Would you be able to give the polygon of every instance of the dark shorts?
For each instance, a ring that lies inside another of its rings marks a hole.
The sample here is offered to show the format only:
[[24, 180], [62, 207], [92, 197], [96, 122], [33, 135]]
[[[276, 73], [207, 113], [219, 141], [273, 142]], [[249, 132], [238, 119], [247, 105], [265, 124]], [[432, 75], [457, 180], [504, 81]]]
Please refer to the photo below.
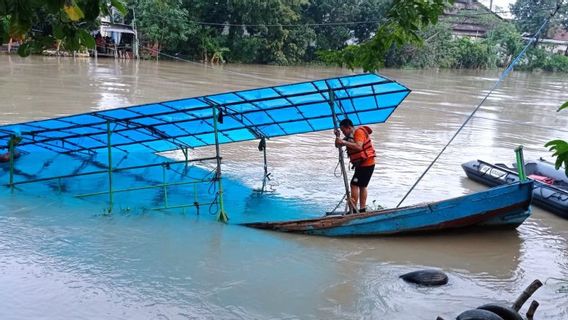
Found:
[[351, 181], [351, 185], [353, 185], [361, 187], [367, 187], [374, 171], [375, 165], [371, 165], [373, 166], [357, 167], [356, 166], [355, 172]]

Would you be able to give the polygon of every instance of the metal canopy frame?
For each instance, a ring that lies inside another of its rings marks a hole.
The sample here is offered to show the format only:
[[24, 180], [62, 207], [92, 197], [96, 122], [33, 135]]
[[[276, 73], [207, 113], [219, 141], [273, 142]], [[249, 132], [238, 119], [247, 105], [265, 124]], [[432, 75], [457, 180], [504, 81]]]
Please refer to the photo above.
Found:
[[[153, 187], [149, 186], [113, 190], [113, 174], [145, 166], [123, 167], [113, 163], [113, 153], [145, 152], [151, 154], [182, 149], [186, 166], [193, 160], [189, 160], [189, 149], [205, 146], [215, 146], [215, 157], [207, 159], [216, 161], [215, 177], [211, 180], [217, 183], [217, 195], [219, 207], [218, 218], [223, 221], [228, 220], [223, 206], [223, 190], [221, 176], [220, 144], [259, 139], [269, 139], [274, 137], [332, 129], [340, 118], [351, 118], [355, 125], [385, 122], [410, 92], [408, 88], [388, 78], [372, 73], [368, 73], [278, 86], [232, 92], [86, 113], [24, 123], [0, 126], [0, 154], [10, 152], [9, 186], [13, 189], [17, 185], [57, 179], [58, 180], [92, 174], [108, 174], [109, 191], [79, 195], [82, 197], [108, 193], [109, 213], [113, 208], [115, 192], [138, 190]], [[107, 158], [106, 168], [88, 172], [83, 171], [85, 158], [78, 160], [73, 175], [42, 176], [15, 181], [17, 161], [12, 156], [16, 149], [25, 154], [43, 152], [52, 154], [87, 155], [104, 154]], [[155, 187], [164, 189], [165, 207], [167, 210], [167, 184], [165, 180]], [[19, 132], [22, 139], [16, 146], [11, 143], [11, 138]], [[267, 178], [265, 147], [265, 173], [264, 186]], [[188, 205], [198, 207], [198, 202]], [[223, 116], [227, 121], [219, 121]], [[170, 165], [163, 163], [164, 168]], [[151, 167], [157, 164], [147, 164]]]
[[[219, 143], [227, 143], [323, 130], [334, 128], [331, 122], [324, 127], [318, 120], [330, 119], [332, 115], [328, 107], [325, 113], [323, 105], [329, 105], [329, 90], [334, 90], [336, 103], [340, 105], [348, 104], [352, 107], [337, 111], [338, 116], [354, 116], [357, 124], [367, 123], [360, 117], [362, 113], [384, 110], [388, 116], [411, 91], [394, 81], [375, 74], [363, 74], [338, 78], [333, 78], [296, 84], [248, 90], [106, 110], [31, 122], [0, 126], [0, 151], [7, 149], [7, 142], [15, 130], [21, 131], [23, 139], [17, 148], [29, 152], [45, 150], [60, 153], [97, 152], [106, 148], [107, 120], [113, 124], [112, 133], [116, 138], [112, 148], [127, 152], [132, 145], [151, 152], [161, 152], [175, 150], [183, 147], [192, 148], [215, 144], [214, 140], [205, 138], [214, 134], [212, 114], [208, 110], [214, 105], [233, 122], [229, 127], [220, 125], [218, 131], [222, 138]], [[367, 106], [359, 106], [357, 100], [366, 100]], [[392, 102], [381, 105], [380, 100]], [[387, 117], [373, 121], [384, 122]], [[252, 134], [243, 135], [243, 129]], [[275, 126], [277, 130], [266, 130]], [[306, 115], [312, 109], [314, 113]]]

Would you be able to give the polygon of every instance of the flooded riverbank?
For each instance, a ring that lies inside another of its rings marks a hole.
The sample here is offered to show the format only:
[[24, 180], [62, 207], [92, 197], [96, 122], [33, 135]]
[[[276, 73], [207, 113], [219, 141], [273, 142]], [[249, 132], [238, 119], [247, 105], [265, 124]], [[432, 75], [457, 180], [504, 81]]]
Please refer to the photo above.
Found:
[[[62, 204], [50, 198], [13, 197], [0, 205], [0, 319], [58, 318], [162, 319], [275, 319], [435, 319], [437, 315], [450, 316], [492, 300], [513, 300], [535, 277], [548, 282], [533, 296], [542, 304], [537, 313], [540, 319], [566, 319], [568, 295], [556, 279], [568, 279], [568, 222], [539, 209], [517, 231], [358, 239], [333, 239], [273, 233], [218, 224], [210, 217], [176, 213], [102, 217], [98, 206], [71, 200]], [[203, 65], [173, 62], [127, 61], [0, 56], [0, 122], [4, 124], [151, 102], [321, 78], [351, 73], [343, 69], [235, 65], [211, 68]], [[524, 144], [526, 159], [549, 156], [542, 144], [553, 138], [566, 138], [568, 113], [555, 113], [559, 105], [568, 99], [568, 84], [564, 74], [514, 72], [489, 100], [413, 192], [405, 204], [442, 199], [485, 189], [466, 179], [459, 164], [472, 159], [511, 163], [515, 145]], [[498, 71], [446, 71], [382, 70], [384, 74], [408, 86], [414, 91], [385, 124], [373, 126], [379, 156], [376, 172], [369, 189], [369, 199], [389, 208], [396, 205], [497, 79]], [[331, 209], [342, 196], [342, 181], [333, 175], [337, 159], [331, 131], [269, 140], [267, 148], [275, 197], [289, 202], [304, 201], [323, 211]], [[262, 178], [262, 154], [257, 151], [257, 141], [222, 146], [225, 174], [249, 188], [258, 187]], [[438, 267], [449, 274], [450, 285], [432, 289], [416, 288], [397, 279], [400, 274], [422, 267]], [[207, 148], [195, 151], [195, 156], [210, 154]], [[254, 211], [260, 217], [271, 212]]]

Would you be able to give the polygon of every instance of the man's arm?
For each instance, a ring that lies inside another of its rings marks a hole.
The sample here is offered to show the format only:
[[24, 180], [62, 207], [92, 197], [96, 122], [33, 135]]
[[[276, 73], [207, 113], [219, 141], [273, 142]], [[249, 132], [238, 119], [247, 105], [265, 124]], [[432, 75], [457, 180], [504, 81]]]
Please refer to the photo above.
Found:
[[342, 141], [340, 137], [340, 132], [337, 128], [336, 130], [335, 128], [334, 133], [336, 137], [335, 142], [335, 147], [338, 148], [342, 146]]
[[[345, 146], [353, 150], [357, 151], [361, 151], [364, 149], [362, 148], [363, 142], [357, 142], [359, 141], [351, 142], [339, 139], [340, 140], [336, 139], [336, 147]], [[339, 142], [339, 146], [338, 146], [338, 142]]]
[[357, 151], [360, 151], [364, 149], [362, 149], [363, 141], [357, 141], [358, 137], [359, 139], [361, 137], [355, 136], [355, 141], [353, 142], [348, 141], [340, 138], [340, 131], [336, 129], [334, 132], [336, 136], [335, 143], [335, 147], [338, 148], [342, 146], [345, 146]]

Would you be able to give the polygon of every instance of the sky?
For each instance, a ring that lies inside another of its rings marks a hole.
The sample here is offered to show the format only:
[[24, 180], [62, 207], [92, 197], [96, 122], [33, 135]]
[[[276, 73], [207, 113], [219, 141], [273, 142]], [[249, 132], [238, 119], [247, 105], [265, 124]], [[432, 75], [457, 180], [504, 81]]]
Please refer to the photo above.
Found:
[[[493, 11], [496, 11], [496, 7], [500, 7], [500, 11], [509, 11], [509, 5], [514, 3], [517, 1], [515, 0], [493, 0]], [[489, 7], [490, 1], [491, 0], [481, 0], [479, 1], [488, 7]], [[510, 15], [508, 14], [499, 14], [506, 17], [510, 17]]]
[[[508, 10], [509, 6], [509, 5], [517, 1], [515, 0], [494, 0], [493, 3], [493, 7], [498, 6], [504, 9], [504, 10]], [[488, 6], [489, 6], [490, 0], [480, 0], [480, 2]]]

